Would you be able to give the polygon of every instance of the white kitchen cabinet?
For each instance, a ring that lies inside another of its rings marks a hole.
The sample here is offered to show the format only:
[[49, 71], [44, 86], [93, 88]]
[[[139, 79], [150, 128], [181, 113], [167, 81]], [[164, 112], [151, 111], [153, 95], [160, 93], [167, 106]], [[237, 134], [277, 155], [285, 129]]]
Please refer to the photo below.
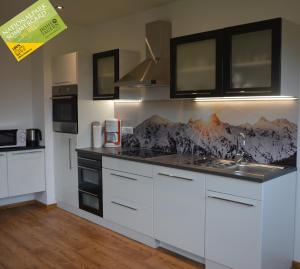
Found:
[[260, 268], [261, 254], [261, 241], [260, 239], [262, 230], [261, 221], [261, 202], [255, 200], [214, 192], [207, 192], [206, 219], [206, 236], [207, 240], [206, 245], [206, 259], [207, 259], [229, 266], [230, 268], [247, 269]]
[[8, 173], [8, 188], [9, 196], [15, 196], [45, 191], [45, 164], [44, 149], [39, 149], [37, 150], [20, 151], [10, 152], [7, 153]]
[[205, 176], [202, 174], [182, 170], [156, 166], [154, 169], [154, 220], [154, 230], [155, 238], [163, 242], [196, 255], [204, 257], [204, 241], [205, 219]]
[[3, 198], [8, 197], [8, 185], [7, 168], [7, 160], [6, 153], [0, 153], [0, 198]]
[[78, 81], [77, 76], [78, 76], [77, 71], [77, 66], [78, 56], [76, 52], [73, 52], [55, 57], [52, 62], [52, 84], [55, 85], [77, 84]]
[[294, 220], [295, 200], [296, 173], [291, 173], [263, 183], [258, 183], [218, 176], [206, 175], [206, 181], [207, 190], [206, 195], [205, 253], [206, 265], [206, 269], [290, 269], [293, 257]]
[[[152, 178], [139, 175], [122, 171], [103, 168], [103, 215], [104, 219], [108, 220], [133, 230], [148, 236], [153, 237], [153, 180]], [[118, 161], [122, 162], [123, 160], [114, 159], [117, 163]], [[152, 166], [148, 164], [150, 170]]]
[[78, 171], [76, 147], [77, 147], [77, 136], [72, 134], [54, 133], [54, 155], [55, 173], [55, 177], [56, 191], [57, 201], [73, 207], [77, 208], [79, 207], [78, 194]]

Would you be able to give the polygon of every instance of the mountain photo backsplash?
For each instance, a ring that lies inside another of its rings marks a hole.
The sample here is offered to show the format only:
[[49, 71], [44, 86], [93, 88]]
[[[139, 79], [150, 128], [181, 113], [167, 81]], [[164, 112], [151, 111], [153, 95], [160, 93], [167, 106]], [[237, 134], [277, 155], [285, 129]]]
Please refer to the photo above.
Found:
[[254, 124], [244, 123], [245, 124], [234, 125], [221, 121], [216, 113], [212, 113], [209, 120], [205, 121], [201, 119], [190, 119], [187, 123], [173, 122], [163, 117], [156, 115], [152, 116], [136, 126], [133, 134], [127, 134], [122, 136], [122, 145], [126, 147], [141, 147], [160, 150], [177, 153], [187, 153], [197, 155], [210, 155], [218, 158], [233, 159], [235, 155], [237, 147], [237, 138], [240, 133], [244, 133], [246, 137], [246, 145], [243, 147], [246, 154], [245, 159], [252, 162], [271, 164], [280, 164], [296, 166], [297, 144], [297, 125], [286, 119], [281, 119], [269, 120], [264, 117], [259, 118]]

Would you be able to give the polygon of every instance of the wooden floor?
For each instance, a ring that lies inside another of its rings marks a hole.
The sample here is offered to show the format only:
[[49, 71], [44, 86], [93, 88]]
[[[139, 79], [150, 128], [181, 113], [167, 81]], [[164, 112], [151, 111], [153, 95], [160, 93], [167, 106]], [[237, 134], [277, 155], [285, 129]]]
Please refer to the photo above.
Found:
[[45, 269], [49, 268], [54, 269], [75, 269], [79, 268], [104, 269], [184, 269], [205, 269], [201, 265], [163, 250], [156, 250], [126, 238], [57, 208], [47, 209], [42, 208], [35, 205], [27, 205], [29, 206], [0, 210], [0, 269]]

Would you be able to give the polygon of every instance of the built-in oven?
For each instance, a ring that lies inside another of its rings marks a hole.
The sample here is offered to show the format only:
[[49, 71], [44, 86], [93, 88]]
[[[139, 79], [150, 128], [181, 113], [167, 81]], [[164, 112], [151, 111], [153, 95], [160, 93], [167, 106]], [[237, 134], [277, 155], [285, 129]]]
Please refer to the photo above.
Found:
[[83, 153], [79, 152], [78, 155], [78, 175], [79, 197], [79, 208], [102, 217], [103, 215], [103, 209], [102, 186], [102, 160], [101, 156], [95, 156], [89, 153]]
[[78, 89], [77, 85], [64, 85], [62, 86], [55, 86], [52, 88], [53, 118], [53, 130], [56, 132], [68, 133], [77, 134], [78, 132]]
[[7, 129], [3, 130], [0, 130], [0, 148], [17, 147], [25, 147], [26, 145], [26, 130], [24, 129]]

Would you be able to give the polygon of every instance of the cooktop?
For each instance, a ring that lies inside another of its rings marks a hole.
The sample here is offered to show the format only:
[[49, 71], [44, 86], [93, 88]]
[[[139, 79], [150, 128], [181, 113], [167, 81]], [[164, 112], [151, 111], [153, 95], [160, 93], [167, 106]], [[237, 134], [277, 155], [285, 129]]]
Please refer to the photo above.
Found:
[[144, 158], [150, 158], [167, 155], [171, 155], [175, 153], [167, 152], [165, 152], [157, 150], [148, 149], [142, 148], [134, 148], [132, 149], [131, 149], [120, 152], [120, 155], [133, 157]]

